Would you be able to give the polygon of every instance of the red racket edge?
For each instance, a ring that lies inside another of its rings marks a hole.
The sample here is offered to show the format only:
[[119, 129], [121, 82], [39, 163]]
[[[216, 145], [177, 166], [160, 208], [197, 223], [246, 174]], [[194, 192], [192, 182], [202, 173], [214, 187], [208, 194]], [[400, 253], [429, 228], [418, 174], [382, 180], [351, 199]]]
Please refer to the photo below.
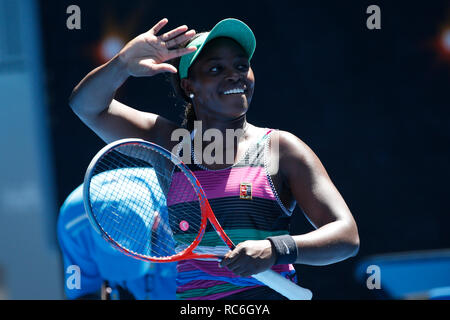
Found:
[[[87, 209], [89, 220], [94, 227], [102, 236], [107, 242], [124, 254], [130, 257], [145, 261], [159, 263], [166, 263], [175, 262], [192, 259], [219, 259], [224, 258], [211, 254], [197, 254], [193, 252], [201, 241], [205, 232], [208, 221], [209, 220], [218, 234], [231, 249], [235, 247], [230, 238], [227, 236], [215, 217], [202, 187], [192, 171], [177, 157], [177, 164], [173, 160], [174, 155], [157, 145], [140, 139], [125, 139], [113, 143], [103, 148], [93, 159], [88, 168], [85, 178], [85, 188], [84, 192], [85, 202], [85, 208]], [[90, 182], [97, 163], [101, 161], [107, 154], [119, 148], [128, 145], [138, 145], [147, 147], [169, 160], [183, 172], [188, 179], [198, 196], [202, 214], [200, 230], [195, 240], [184, 250], [173, 256], [164, 258], [158, 258], [141, 255], [133, 252], [127, 249], [118, 243], [106, 233], [93, 214], [89, 194]]]

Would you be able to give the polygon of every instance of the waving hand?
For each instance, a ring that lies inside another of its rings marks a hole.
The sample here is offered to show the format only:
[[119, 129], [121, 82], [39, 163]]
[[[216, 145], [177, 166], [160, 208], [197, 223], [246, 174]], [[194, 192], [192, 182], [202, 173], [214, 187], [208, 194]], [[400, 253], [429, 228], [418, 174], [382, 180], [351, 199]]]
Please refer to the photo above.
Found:
[[126, 63], [128, 73], [132, 76], [137, 77], [142, 77], [153, 76], [157, 74], [166, 72], [177, 73], [177, 69], [170, 64], [166, 63], [169, 60], [194, 52], [195, 48], [189, 48], [175, 49], [178, 45], [192, 38], [197, 33], [186, 26], [181, 26], [166, 33], [158, 35], [164, 27], [168, 23], [168, 19], [163, 19], [147, 32], [138, 36], [127, 44], [121, 51], [119, 55], [122, 61]]

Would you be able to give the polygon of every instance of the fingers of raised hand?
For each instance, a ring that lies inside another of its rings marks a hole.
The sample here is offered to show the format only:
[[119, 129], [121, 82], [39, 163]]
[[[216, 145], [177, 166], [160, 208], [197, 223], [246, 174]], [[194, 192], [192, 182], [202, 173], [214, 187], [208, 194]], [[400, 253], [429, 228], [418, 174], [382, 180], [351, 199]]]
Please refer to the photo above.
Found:
[[164, 18], [159, 22], [151, 29], [147, 33], [143, 34], [143, 38], [148, 45], [161, 52], [165, 56], [165, 60], [175, 59], [176, 58], [193, 52], [196, 50], [194, 47], [190, 48], [176, 48], [181, 44], [190, 39], [196, 34], [195, 30], [188, 30], [189, 28], [185, 25], [174, 29], [159, 36], [157, 35], [163, 28], [168, 23], [168, 19]]
[[[178, 30], [176, 29], [173, 31], [177, 31], [171, 34], [169, 33], [161, 36], [160, 39], [165, 42], [167, 48], [169, 49], [174, 48], [181, 44], [190, 39], [196, 34], [195, 30], [191, 30], [187, 31], [183, 28]], [[180, 33], [179, 34], [180, 30], [185, 30]]]
[[168, 23], [168, 19], [166, 18], [165, 18], [160, 21], [153, 27], [148, 31], [148, 32], [154, 35], [155, 35], [160, 32], [163, 27]]
[[188, 48], [184, 48], [172, 50], [169, 50], [169, 55], [168, 60], [174, 59], [182, 56], [196, 51], [197, 49], [194, 47], [190, 47]]
[[189, 28], [185, 25], [179, 27], [165, 33], [159, 36], [159, 37], [161, 40], [166, 42], [179, 36], [180, 35], [184, 34]]
[[[159, 40], [165, 43], [167, 48], [172, 48], [178, 45], [191, 38], [196, 34], [195, 30], [189, 30], [188, 26], [184, 25], [158, 36]], [[168, 19], [164, 18], [148, 31], [147, 34], [156, 36], [163, 28], [168, 23]]]

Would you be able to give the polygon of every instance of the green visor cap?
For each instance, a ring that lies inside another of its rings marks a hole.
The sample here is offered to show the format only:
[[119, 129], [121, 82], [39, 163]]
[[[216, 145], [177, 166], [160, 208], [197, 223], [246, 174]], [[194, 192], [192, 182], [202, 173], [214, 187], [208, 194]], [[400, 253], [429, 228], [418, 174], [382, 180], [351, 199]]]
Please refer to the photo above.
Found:
[[256, 39], [251, 29], [244, 23], [239, 20], [230, 18], [221, 21], [208, 33], [200, 36], [187, 45], [187, 47], [197, 47], [196, 51], [190, 54], [182, 56], [179, 67], [180, 80], [188, 77], [188, 70], [193, 64], [205, 45], [210, 41], [216, 38], [223, 37], [231, 38], [240, 44], [247, 54], [250, 62], [254, 54], [256, 47]]

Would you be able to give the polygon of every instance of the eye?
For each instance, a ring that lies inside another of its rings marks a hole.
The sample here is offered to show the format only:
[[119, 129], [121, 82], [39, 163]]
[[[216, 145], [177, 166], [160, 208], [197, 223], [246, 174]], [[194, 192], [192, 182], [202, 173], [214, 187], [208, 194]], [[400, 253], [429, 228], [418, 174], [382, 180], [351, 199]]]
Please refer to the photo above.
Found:
[[209, 71], [211, 73], [216, 73], [220, 72], [221, 68], [220, 66], [214, 66], [210, 68]]
[[247, 63], [242, 63], [238, 65], [237, 68], [238, 70], [243, 71], [248, 71], [249, 69], [249, 64]]

